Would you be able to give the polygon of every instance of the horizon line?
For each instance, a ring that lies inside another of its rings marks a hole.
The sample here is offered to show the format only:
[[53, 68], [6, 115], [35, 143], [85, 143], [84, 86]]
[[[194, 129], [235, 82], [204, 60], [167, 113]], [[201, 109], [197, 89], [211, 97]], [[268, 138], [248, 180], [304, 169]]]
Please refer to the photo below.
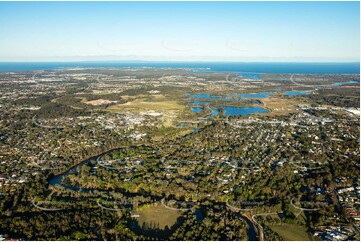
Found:
[[239, 60], [241, 61], [231, 60], [32, 60], [28, 61], [20, 60], [12, 60], [10, 61], [0, 60], [0, 63], [62, 63], [71, 62], [76, 63], [93, 62], [116, 63], [116, 62], [120, 63], [124, 62], [135, 63], [143, 62], [148, 63], [157, 62], [164, 63], [168, 62], [177, 63], [192, 63], [196, 62], [201, 63], [199, 62], [210, 63], [223, 63], [221, 62], [228, 63], [356, 63], [361, 64], [360, 60], [350, 61], [326, 61], [322, 60], [308, 61], [293, 61], [295, 60], [289, 61], [255, 61], [257, 60], [251, 61], [245, 61]]

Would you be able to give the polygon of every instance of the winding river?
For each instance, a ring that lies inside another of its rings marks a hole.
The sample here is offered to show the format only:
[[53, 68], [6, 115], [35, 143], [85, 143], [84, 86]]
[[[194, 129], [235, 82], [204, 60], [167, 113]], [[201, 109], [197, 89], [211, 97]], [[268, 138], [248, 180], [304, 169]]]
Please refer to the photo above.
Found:
[[[71, 167], [66, 171], [62, 173], [51, 178], [49, 182], [49, 186], [54, 186], [59, 185], [65, 189], [70, 190], [77, 192], [91, 193], [95, 191], [100, 191], [109, 192], [111, 191], [99, 189], [86, 189], [86, 188], [66, 186], [61, 184], [63, 178], [73, 173], [81, 166], [86, 165], [90, 162], [98, 159], [106, 154], [111, 153], [118, 150], [124, 149], [124, 147], [112, 149], [95, 156], [89, 158]], [[258, 241], [258, 235], [256, 226], [253, 222], [248, 216], [241, 214], [237, 212], [236, 215], [247, 223], [247, 235], [249, 241]], [[140, 195], [151, 197], [153, 199], [160, 200], [161, 197], [144, 194], [140, 194], [126, 193], [128, 192], [114, 190], [115, 192], [119, 192], [129, 197]], [[195, 213], [197, 220], [200, 219], [199, 214]], [[197, 128], [193, 134], [199, 130]]]
[[[123, 149], [125, 148], [117, 148], [105, 152], [101, 154], [87, 159], [70, 168], [66, 171], [60, 174], [55, 176], [50, 179], [49, 184], [51, 186], [59, 185], [63, 187], [64, 189], [71, 190], [77, 192], [91, 193], [95, 191], [100, 191], [109, 192], [108, 190], [94, 189], [86, 189], [86, 188], [66, 186], [61, 184], [62, 179], [67, 176], [76, 171], [78, 167], [83, 166], [81, 165], [86, 165], [90, 162], [95, 160], [98, 158], [103, 156], [108, 153], [114, 152], [114, 151]], [[256, 241], [258, 240], [258, 236], [257, 229], [253, 222], [246, 216], [237, 212], [236, 215], [247, 223], [247, 232], [248, 240], [251, 241]], [[140, 194], [134, 194], [121, 191], [118, 191], [121, 193], [129, 197], [135, 196], [138, 195], [142, 195]], [[150, 196], [153, 199], [160, 200], [161, 198], [162, 197], [154, 196]], [[200, 217], [196, 210], [195, 216], [196, 215], [198, 221]], [[145, 195], [143, 196], [148, 196], [148, 195], [143, 194]]]

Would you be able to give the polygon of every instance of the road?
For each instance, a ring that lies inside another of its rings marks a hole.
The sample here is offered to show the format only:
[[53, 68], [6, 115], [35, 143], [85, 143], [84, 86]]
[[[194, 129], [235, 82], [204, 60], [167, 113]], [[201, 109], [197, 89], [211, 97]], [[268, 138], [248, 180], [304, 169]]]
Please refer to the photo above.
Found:
[[[261, 216], [274, 215], [278, 215], [278, 213], [266, 213], [262, 214], [256, 214], [252, 216], [252, 220], [257, 226], [259, 231], [259, 235], [260, 241], [263, 241], [264, 239], [264, 235], [263, 228], [255, 219], [256, 216]], [[279, 212], [282, 213], [282, 212], [283, 211]]]
[[192, 210], [190, 208], [182, 209], [173, 208], [166, 205], [164, 202], [165, 199], [164, 198], [161, 200], [161, 204], [166, 208], [174, 211], [187, 211]]

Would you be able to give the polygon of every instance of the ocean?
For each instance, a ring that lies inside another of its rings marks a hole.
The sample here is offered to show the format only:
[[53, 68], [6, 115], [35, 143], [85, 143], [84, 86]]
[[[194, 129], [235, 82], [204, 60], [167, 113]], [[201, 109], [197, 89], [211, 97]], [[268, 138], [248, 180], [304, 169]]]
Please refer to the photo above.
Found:
[[102, 62], [0, 62], [0, 72], [17, 71], [51, 70], [67, 68], [83, 67], [84, 68], [95, 68], [99, 67], [112, 68], [138, 67], [159, 68], [194, 68], [204, 72], [217, 72], [248, 73], [251, 75], [256, 74], [268, 73], [279, 74], [360, 74], [360, 63], [352, 62], [354, 63], [282, 63], [242, 62], [147, 62], [143, 61], [135, 62], [107, 62]]

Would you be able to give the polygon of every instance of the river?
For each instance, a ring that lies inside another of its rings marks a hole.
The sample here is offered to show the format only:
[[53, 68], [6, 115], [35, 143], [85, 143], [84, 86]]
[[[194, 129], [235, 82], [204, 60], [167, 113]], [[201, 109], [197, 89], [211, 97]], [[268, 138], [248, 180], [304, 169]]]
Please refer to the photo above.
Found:
[[[68, 189], [74, 191], [78, 191], [88, 193], [92, 193], [96, 191], [110, 192], [111, 190], [94, 189], [87, 189], [79, 187], [75, 187], [65, 186], [61, 184], [62, 178], [67, 176], [73, 172], [79, 167], [87, 164], [91, 161], [93, 161], [100, 157], [104, 156], [106, 153], [110, 153], [114, 151], [123, 149], [125, 148], [117, 148], [104, 152], [99, 155], [94, 156], [83, 161], [72, 167], [71, 167], [66, 171], [58, 175], [51, 178], [49, 182], [49, 186], [61, 185], [64, 189]], [[254, 224], [248, 217], [239, 213], [235, 213], [236, 215], [247, 223], [247, 232], [248, 240], [251, 241], [257, 241], [258, 239], [258, 234]], [[124, 191], [116, 190], [112, 190], [112, 191], [117, 192], [119, 192], [128, 197], [131, 197], [139, 195], [146, 196], [156, 200], [160, 200], [162, 198], [161, 197], [144, 194], [137, 194], [129, 193]]]

